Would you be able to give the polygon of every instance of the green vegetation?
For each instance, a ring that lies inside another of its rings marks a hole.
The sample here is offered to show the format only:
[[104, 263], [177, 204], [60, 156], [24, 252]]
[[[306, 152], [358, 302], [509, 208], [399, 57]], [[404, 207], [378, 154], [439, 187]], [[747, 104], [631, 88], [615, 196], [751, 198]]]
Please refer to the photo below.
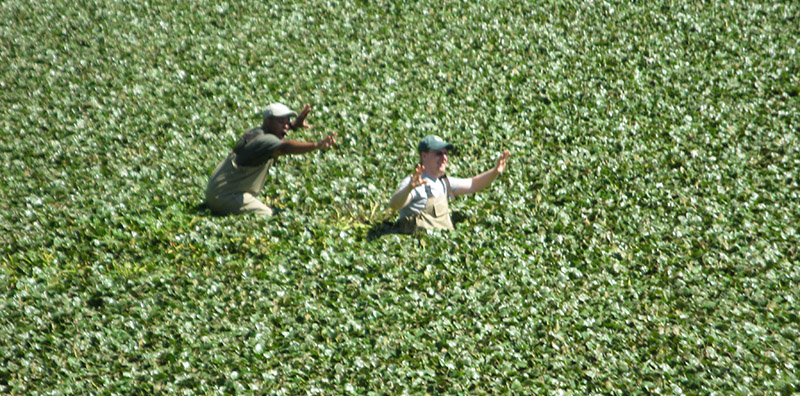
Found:
[[[594, 1], [312, 1], [304, 2], [218, 1], [4, 0], [0, 5], [0, 154], [3, 164], [0, 207], [0, 394], [487, 394], [797, 394], [800, 347], [800, 235], [800, 148], [800, 4], [794, 1], [695, 1], [616, 2]], [[208, 175], [243, 131], [259, 123], [257, 110], [272, 101], [312, 105], [311, 128], [295, 137], [315, 141], [327, 131], [339, 131], [339, 146], [326, 153], [287, 158], [274, 168], [265, 194], [282, 213], [270, 219], [212, 216], [199, 207]], [[408, 236], [385, 233], [387, 201], [400, 179], [412, 171], [417, 140], [432, 132], [461, 146], [450, 167], [453, 175], [473, 175], [490, 167], [503, 147], [513, 151], [508, 170], [488, 191], [455, 202], [456, 232]]]

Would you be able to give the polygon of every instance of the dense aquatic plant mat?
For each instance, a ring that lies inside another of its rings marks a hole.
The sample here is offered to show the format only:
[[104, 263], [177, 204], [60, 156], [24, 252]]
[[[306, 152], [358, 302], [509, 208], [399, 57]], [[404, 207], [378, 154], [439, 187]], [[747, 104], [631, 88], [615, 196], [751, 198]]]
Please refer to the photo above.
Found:
[[[738, 2], [432, 1], [218, 2], [34, 1], [8, 0], [0, 3], [0, 158], [5, 165], [0, 190], [0, 393], [9, 394], [486, 394], [793, 394], [799, 392], [798, 264], [800, 88], [800, 6], [795, 2]], [[244, 130], [259, 123], [258, 109], [271, 101], [313, 106], [312, 129], [294, 135], [312, 141], [329, 131], [340, 132], [339, 146], [328, 152], [284, 159], [273, 169], [264, 195], [280, 213], [273, 218], [213, 217], [200, 206], [207, 177]], [[388, 197], [414, 166], [416, 142], [429, 132], [441, 135], [459, 146], [449, 165], [452, 176], [471, 176], [489, 168], [503, 147], [514, 152], [506, 173], [485, 192], [453, 202], [456, 231], [408, 236], [386, 232]]]

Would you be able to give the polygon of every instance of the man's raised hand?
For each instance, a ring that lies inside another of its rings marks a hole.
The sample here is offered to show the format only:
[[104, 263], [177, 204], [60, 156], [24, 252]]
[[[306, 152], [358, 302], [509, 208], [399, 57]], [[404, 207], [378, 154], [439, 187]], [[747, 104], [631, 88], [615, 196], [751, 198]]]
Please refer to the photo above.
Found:
[[423, 179], [422, 175], [424, 171], [425, 167], [421, 164], [417, 164], [415, 171], [411, 178], [410, 184], [410, 188], [413, 189], [421, 185], [428, 183], [428, 180]]
[[311, 110], [310, 104], [304, 105], [302, 110], [296, 119], [291, 123], [291, 129], [294, 130], [301, 128], [311, 128], [311, 125], [307, 124], [305, 120]]
[[509, 159], [510, 153], [508, 150], [504, 150], [497, 162], [497, 164], [496, 168], [498, 172], [499, 173], [503, 173], [506, 166], [507, 161], [508, 157]]

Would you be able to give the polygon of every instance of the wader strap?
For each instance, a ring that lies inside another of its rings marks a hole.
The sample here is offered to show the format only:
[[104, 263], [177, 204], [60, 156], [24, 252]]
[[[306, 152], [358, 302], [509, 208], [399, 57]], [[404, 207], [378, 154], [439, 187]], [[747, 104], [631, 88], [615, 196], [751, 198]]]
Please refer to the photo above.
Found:
[[446, 190], [448, 198], [452, 201], [453, 200], [455, 200], [455, 196], [450, 184], [448, 177], [446, 175], [441, 178], [443, 179], [446, 186]]

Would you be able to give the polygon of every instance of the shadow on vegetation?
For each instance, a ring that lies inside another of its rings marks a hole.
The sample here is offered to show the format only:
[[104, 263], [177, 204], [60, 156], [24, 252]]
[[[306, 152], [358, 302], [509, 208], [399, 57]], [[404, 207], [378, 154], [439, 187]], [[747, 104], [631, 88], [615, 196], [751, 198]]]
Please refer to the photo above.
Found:
[[372, 241], [380, 238], [385, 235], [397, 234], [404, 235], [408, 235], [408, 233], [402, 232], [396, 225], [394, 221], [384, 220], [380, 222], [372, 225], [368, 231], [366, 237], [366, 241]]
[[204, 217], [221, 217], [213, 213], [207, 205], [205, 201], [200, 203], [189, 208], [188, 212], [193, 215]]
[[[224, 217], [228, 215], [222, 215], [212, 212], [205, 201], [202, 202], [188, 208], [187, 212], [192, 215], [203, 217]], [[281, 214], [284, 210], [283, 208], [278, 208], [272, 207], [273, 212], [272, 217], [274, 217]]]
[[465, 221], [469, 218], [461, 212], [459, 211], [451, 211], [451, 220], [455, 228], [456, 225]]
[[[373, 224], [367, 232], [366, 241], [372, 241], [381, 238], [382, 236], [394, 234], [405, 235], [409, 235], [409, 233], [403, 231], [398, 227], [394, 221], [384, 220], [383, 221]], [[462, 213], [457, 211], [451, 211], [451, 220], [454, 226], [454, 227], [458, 224], [465, 221], [468, 217]]]

